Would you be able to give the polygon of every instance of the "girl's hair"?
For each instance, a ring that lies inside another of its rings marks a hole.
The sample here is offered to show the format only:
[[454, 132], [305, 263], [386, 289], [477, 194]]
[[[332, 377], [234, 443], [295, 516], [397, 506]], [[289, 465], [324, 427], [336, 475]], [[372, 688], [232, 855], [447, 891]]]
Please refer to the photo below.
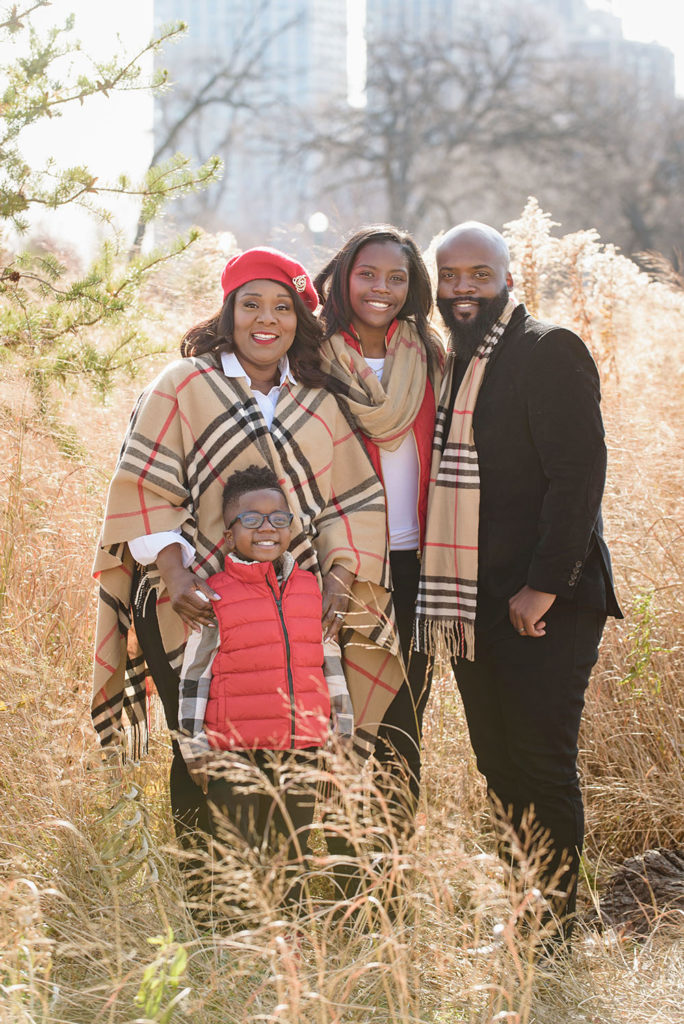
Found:
[[[323, 331], [321, 325], [293, 288], [284, 284], [292, 298], [297, 319], [297, 327], [293, 343], [287, 354], [295, 379], [305, 385], [311, 387], [321, 387], [326, 379], [320, 367], [320, 349], [323, 339]], [[227, 295], [221, 309], [211, 317], [191, 327], [182, 338], [180, 349], [182, 356], [187, 357], [223, 350], [233, 352], [234, 315], [236, 290]]]
[[343, 246], [315, 278], [314, 283], [323, 306], [320, 315], [325, 324], [325, 336], [328, 338], [335, 334], [349, 329], [353, 315], [349, 299], [349, 280], [354, 261], [362, 248], [371, 243], [395, 243], [401, 248], [407, 258], [409, 283], [406, 300], [397, 318], [404, 320], [412, 319], [425, 346], [430, 360], [439, 360], [437, 345], [431, 335], [428, 321], [432, 308], [432, 290], [429, 275], [419, 250], [411, 235], [390, 225], [376, 224], [365, 226], [352, 235]]
[[224, 513], [227, 506], [233, 503], [244, 494], [261, 490], [269, 490], [278, 491], [285, 497], [284, 492], [274, 471], [268, 467], [253, 464], [243, 470], [236, 471], [228, 477], [224, 488], [222, 505]]

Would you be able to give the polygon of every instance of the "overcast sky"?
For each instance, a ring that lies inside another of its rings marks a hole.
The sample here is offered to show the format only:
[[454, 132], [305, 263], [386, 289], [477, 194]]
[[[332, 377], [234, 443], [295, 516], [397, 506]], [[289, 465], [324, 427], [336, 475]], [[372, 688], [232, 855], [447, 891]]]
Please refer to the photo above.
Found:
[[[49, 120], [45, 118], [22, 135], [22, 149], [26, 158], [36, 166], [42, 166], [49, 155], [62, 167], [84, 164], [103, 181], [111, 181], [124, 172], [137, 179], [146, 171], [152, 152], [152, 97], [142, 92], [112, 93], [110, 100], [100, 95], [87, 100], [83, 107], [73, 104], [64, 109], [63, 116]], [[72, 11], [77, 16], [72, 38], [81, 41], [84, 50], [95, 60], [107, 60], [120, 51], [133, 56], [151, 39], [153, 27], [152, 0], [118, 0], [114, 3], [105, 3], [98, 0], [53, 0], [50, 6], [32, 16], [32, 22], [36, 27], [60, 25]], [[56, 236], [68, 233], [70, 244], [84, 255], [91, 252], [98, 230], [90, 219], [67, 209], [41, 217], [40, 226]], [[137, 220], [137, 204], [129, 203], [126, 210], [120, 202], [116, 210], [131, 231]], [[81, 64], [86, 74], [93, 65]], [[152, 63], [150, 58], [146, 70], [151, 73]], [[5, 60], [9, 56], [3, 51], [0, 59]]]

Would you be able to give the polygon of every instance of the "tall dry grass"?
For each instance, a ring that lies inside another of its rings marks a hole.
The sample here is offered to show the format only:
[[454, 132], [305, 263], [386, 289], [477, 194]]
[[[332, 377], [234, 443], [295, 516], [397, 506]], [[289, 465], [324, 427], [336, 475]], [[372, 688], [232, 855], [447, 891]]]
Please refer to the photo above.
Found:
[[[287, 922], [253, 881], [263, 912], [259, 924], [248, 931], [199, 931], [185, 910], [167, 800], [168, 740], [159, 732], [144, 764], [129, 768], [122, 788], [96, 757], [88, 716], [94, 599], [89, 573], [107, 482], [138, 384], [124, 383], [105, 407], [84, 391], [63, 401], [62, 416], [81, 438], [82, 455], [67, 460], [35, 415], [18, 365], [3, 364], [0, 414], [5, 442], [2, 462], [0, 758], [0, 1020], [28, 1024], [193, 1020], [197, 1024], [252, 1022], [494, 1022], [674, 1022], [680, 1020], [684, 985], [684, 929], [657, 927], [645, 942], [599, 930], [589, 913], [611, 869], [625, 856], [655, 845], [684, 844], [682, 650], [681, 388], [684, 309], [682, 294], [652, 283], [590, 234], [554, 235], [548, 218], [532, 203], [510, 231], [520, 292], [540, 314], [581, 326], [602, 368], [610, 463], [605, 515], [626, 621], [609, 625], [589, 694], [580, 744], [588, 830], [581, 901], [584, 916], [571, 957], [550, 970], [535, 961], [542, 906], [529, 876], [509, 885], [494, 852], [482, 783], [476, 772], [453, 678], [446, 674], [435, 685], [426, 720], [424, 800], [413, 846], [366, 865], [369, 881], [380, 888], [389, 875], [405, 880], [393, 920], [374, 897], [341, 922], [322, 898], [312, 901], [299, 921]], [[216, 250], [209, 239], [194, 262], [189, 255], [168, 278], [157, 280], [155, 335], [174, 350], [183, 327], [202, 314], [202, 287], [214, 294]], [[247, 867], [234, 862], [226, 886], [248, 878]]]

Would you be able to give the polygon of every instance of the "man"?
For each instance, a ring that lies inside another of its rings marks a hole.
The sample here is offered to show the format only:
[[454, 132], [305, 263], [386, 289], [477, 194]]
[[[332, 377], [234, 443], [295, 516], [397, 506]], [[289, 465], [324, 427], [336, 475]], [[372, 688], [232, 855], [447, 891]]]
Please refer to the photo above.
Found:
[[622, 617], [613, 590], [609, 554], [602, 538], [600, 506], [605, 477], [606, 459], [597, 369], [581, 339], [570, 331], [534, 320], [512, 297], [508, 250], [502, 235], [486, 225], [468, 221], [447, 232], [437, 250], [438, 284], [437, 303], [449, 330], [451, 352], [440, 400], [433, 456], [431, 493], [416, 624], [417, 644], [434, 650], [441, 639], [450, 651], [476, 757], [495, 805], [500, 805], [517, 831], [530, 813], [545, 832], [542, 875], [569, 937], [574, 909], [579, 860], [583, 839], [583, 807], [576, 764], [578, 734], [586, 689], [607, 614]]

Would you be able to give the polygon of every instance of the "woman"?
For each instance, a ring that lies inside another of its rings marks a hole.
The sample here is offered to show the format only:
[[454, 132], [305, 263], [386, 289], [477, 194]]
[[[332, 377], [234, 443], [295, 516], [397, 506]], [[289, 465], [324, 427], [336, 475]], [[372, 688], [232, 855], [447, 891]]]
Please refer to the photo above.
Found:
[[[334, 637], [347, 611], [351, 583], [355, 597], [349, 614], [366, 643], [391, 645], [389, 579], [384, 550], [384, 506], [382, 490], [369, 467], [365, 453], [333, 397], [319, 388], [321, 330], [313, 314], [318, 301], [311, 279], [300, 264], [274, 249], [251, 249], [230, 260], [222, 275], [224, 302], [219, 313], [187, 332], [180, 348], [184, 357], [162, 372], [138, 400], [113, 479], [94, 572], [100, 584], [92, 719], [104, 747], [126, 740], [135, 757], [146, 747], [147, 728], [144, 668], [132, 661], [125, 678], [126, 642], [132, 615], [143, 655], [161, 698], [170, 730], [178, 727], [178, 673], [188, 632], [212, 620], [211, 590], [203, 580], [222, 568], [222, 493], [227, 475], [254, 464], [270, 467], [282, 483], [293, 517], [291, 550], [300, 565], [323, 576], [323, 630]], [[184, 841], [188, 829], [207, 828], [206, 810], [175, 742], [169, 789], [177, 834]], [[386, 705], [398, 680], [386, 691], [378, 685], [365, 718], [373, 723], [374, 706]], [[371, 646], [377, 663], [387, 656]], [[364, 714], [359, 722], [363, 746]]]
[[429, 276], [412, 236], [389, 226], [374, 224], [355, 233], [316, 278], [315, 283], [323, 304], [321, 315], [327, 332], [322, 358], [329, 386], [361, 433], [386, 497], [394, 608], [406, 672], [405, 680], [387, 709], [378, 732], [374, 755], [388, 776], [397, 758], [408, 783], [404, 804], [409, 823], [414, 819], [419, 793], [421, 760], [420, 753], [423, 715], [430, 688], [432, 667], [425, 656], [410, 649], [419, 574], [420, 551], [424, 535], [432, 441], [443, 358], [443, 347], [427, 325], [432, 303]]

